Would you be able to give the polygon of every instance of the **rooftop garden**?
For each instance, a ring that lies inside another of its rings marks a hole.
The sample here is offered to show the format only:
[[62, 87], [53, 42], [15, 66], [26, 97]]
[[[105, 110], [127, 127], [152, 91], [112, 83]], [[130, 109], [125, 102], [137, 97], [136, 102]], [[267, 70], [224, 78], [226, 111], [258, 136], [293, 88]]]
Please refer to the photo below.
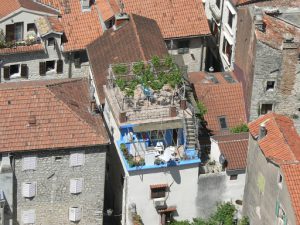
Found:
[[112, 65], [112, 70], [114, 77], [115, 84], [119, 87], [126, 97], [134, 97], [134, 93], [138, 86], [143, 88], [144, 93], [156, 91], [160, 91], [162, 88], [167, 86], [170, 89], [174, 89], [182, 83], [182, 73], [179, 67], [176, 65], [171, 56], [167, 56], [162, 59], [155, 55], [150, 61], [146, 62], [141, 61], [130, 64], [116, 64]]

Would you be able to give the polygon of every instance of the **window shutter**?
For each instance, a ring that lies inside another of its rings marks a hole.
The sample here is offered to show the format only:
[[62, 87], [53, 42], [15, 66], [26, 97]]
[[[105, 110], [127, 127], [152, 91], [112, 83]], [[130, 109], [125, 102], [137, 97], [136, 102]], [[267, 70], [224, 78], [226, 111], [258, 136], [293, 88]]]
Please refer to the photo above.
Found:
[[35, 222], [35, 210], [25, 210], [27, 211], [23, 211], [22, 218], [23, 224], [34, 224]]
[[10, 67], [9, 66], [5, 66], [3, 67], [4, 71], [4, 79], [8, 79], [9, 81], [10, 77]]
[[287, 225], [287, 214], [286, 216], [285, 214], [283, 219], [284, 225]]
[[40, 62], [39, 65], [39, 71], [41, 76], [47, 75], [46, 74], [46, 62]]
[[27, 183], [23, 183], [22, 188], [22, 193], [23, 197], [27, 198], [31, 198], [35, 196], [36, 194], [36, 183], [29, 182]]
[[70, 166], [72, 167], [76, 166], [80, 166], [84, 165], [84, 160], [85, 158], [84, 153], [74, 153], [70, 154]]
[[69, 210], [69, 220], [73, 222], [75, 222], [80, 221], [81, 217], [81, 208], [77, 207], [70, 207]]
[[275, 210], [275, 214], [278, 218], [279, 213], [280, 205], [277, 199], [276, 202], [276, 206]]
[[26, 78], [28, 78], [28, 68], [27, 64], [21, 64], [21, 77]]
[[76, 179], [71, 179], [70, 182], [70, 193], [75, 194], [81, 193], [83, 188], [83, 178], [80, 178]]
[[57, 60], [57, 73], [59, 74], [63, 73], [63, 60], [59, 59], [61, 60]]
[[14, 40], [15, 38], [15, 24], [9, 24], [11, 25], [6, 25], [6, 33], [5, 38], [6, 36], [6, 42], [10, 42]]
[[75, 68], [81, 68], [81, 59], [79, 58], [75, 58], [74, 61]]
[[25, 156], [24, 158], [23, 156], [22, 163], [22, 169], [23, 171], [28, 170], [35, 170], [36, 168], [37, 161], [37, 157], [35, 156]]

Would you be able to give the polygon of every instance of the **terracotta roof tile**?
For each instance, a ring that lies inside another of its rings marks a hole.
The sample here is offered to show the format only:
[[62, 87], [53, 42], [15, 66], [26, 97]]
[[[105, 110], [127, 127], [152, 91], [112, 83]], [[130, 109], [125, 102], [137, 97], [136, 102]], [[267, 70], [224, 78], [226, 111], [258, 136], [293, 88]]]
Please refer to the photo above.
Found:
[[156, 20], [158, 24], [165, 39], [180, 37], [208, 35], [210, 34], [210, 30], [203, 6], [201, 1], [195, 0], [191, 0], [187, 2], [186, 0], [162, 0], [123, 0], [125, 8], [125, 12], [129, 13], [133, 13], [150, 18]]
[[228, 82], [225, 78], [225, 74], [219, 73], [207, 74], [203, 72], [199, 72], [195, 73], [189, 73], [189, 80], [193, 83], [197, 98], [202, 102], [203, 102], [207, 109], [207, 113], [203, 116], [207, 123], [207, 128], [211, 130], [215, 134], [222, 132], [219, 121], [219, 117], [226, 116], [226, 121], [228, 128], [231, 128], [241, 124], [247, 122], [246, 116], [245, 105], [243, 96], [243, 92], [241, 83], [237, 83], [234, 78], [233, 74], [230, 74], [233, 83]]
[[111, 29], [106, 32], [102, 36], [87, 47], [87, 50], [92, 70], [96, 85], [96, 89], [100, 98], [101, 102], [104, 102], [104, 96], [103, 87], [106, 83], [107, 71], [111, 63], [123, 63], [136, 62], [142, 60], [149, 60], [153, 55], [162, 56], [167, 55], [167, 50], [158, 26], [154, 20], [132, 14], [130, 17], [129, 21], [120, 28], [116, 30]]
[[283, 172], [285, 182], [288, 188], [289, 193], [291, 198], [292, 205], [295, 213], [297, 224], [298, 225], [300, 224], [300, 164], [298, 163], [296, 164], [292, 164], [282, 165], [281, 168]]
[[55, 15], [59, 13], [55, 10], [38, 3], [30, 0], [8, 0], [10, 1], [4, 0], [0, 0], [0, 6], [1, 4], [0, 11], [0, 18], [2, 18], [17, 10], [21, 8], [23, 8], [31, 10], [38, 11], [46, 13]]
[[294, 162], [300, 160], [300, 138], [295, 128], [291, 119], [285, 116], [273, 113], [269, 113], [260, 117], [256, 120], [249, 123], [249, 128], [250, 132], [253, 137], [257, 138], [259, 134], [260, 125], [263, 123], [267, 131], [266, 136], [259, 140], [258, 139], [258, 143], [265, 156], [266, 157], [273, 160], [279, 164], [289, 162]]
[[43, 44], [32, 44], [34, 45], [22, 46], [18, 46], [10, 48], [0, 48], [0, 54], [2, 55], [9, 54], [22, 53], [33, 52], [44, 51], [45, 49]]
[[97, 0], [96, 3], [97, 5], [103, 20], [106, 21], [114, 16], [118, 11], [114, 11], [114, 10], [109, 1], [107, 0]]
[[[90, 146], [103, 144], [107, 144], [109, 141], [100, 116], [90, 114], [88, 110], [89, 102], [89, 96], [87, 80], [70, 80], [57, 82], [52, 81], [30, 82], [32, 81], [16, 83], [0, 85], [0, 110], [2, 113], [0, 120], [0, 131], [1, 135], [0, 140], [1, 149], [0, 152], [17, 151], [36, 150], [56, 148], [67, 148], [83, 146]], [[37, 121], [31, 125], [30, 120]]]
[[102, 35], [103, 31], [101, 25], [99, 15], [95, 6], [96, 5], [92, 6], [90, 11], [82, 12], [81, 4], [79, 0], [77, 1], [71, 0], [73, 1], [48, 0], [38, 0], [41, 2], [48, 5], [49, 4], [59, 9], [61, 13], [61, 22], [64, 28], [64, 31], [67, 38], [67, 43], [64, 44], [63, 49], [67, 52], [72, 51], [81, 50], [85, 49], [87, 45]]
[[218, 144], [221, 152], [225, 157], [227, 161], [227, 170], [241, 170], [246, 168], [246, 163], [248, 147], [248, 141], [249, 133], [243, 133], [241, 134], [232, 134], [220, 136], [214, 136], [213, 139], [218, 141]]

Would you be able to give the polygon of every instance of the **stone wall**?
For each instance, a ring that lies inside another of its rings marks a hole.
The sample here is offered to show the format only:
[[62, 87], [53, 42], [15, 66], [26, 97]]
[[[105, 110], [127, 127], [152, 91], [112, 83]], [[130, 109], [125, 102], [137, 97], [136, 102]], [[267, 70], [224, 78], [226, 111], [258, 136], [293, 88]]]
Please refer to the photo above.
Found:
[[[267, 103], [274, 104], [274, 110], [276, 107], [276, 103], [280, 94], [280, 93], [277, 87], [280, 83], [281, 79], [281, 74], [280, 72], [282, 59], [282, 55], [280, 51], [276, 49], [272, 48], [265, 44], [258, 41], [256, 45], [256, 55], [254, 63], [255, 67], [254, 69], [253, 88], [251, 101], [250, 112], [250, 121], [256, 119], [259, 115], [261, 104]], [[266, 84], [268, 80], [271, 81], [275, 81], [275, 87], [273, 91], [266, 91]]]
[[[98, 147], [82, 148], [71, 150], [76, 152], [81, 151], [85, 151], [85, 162], [83, 166], [74, 167], [70, 167], [70, 150], [44, 151], [37, 152], [37, 165], [35, 171], [22, 171], [22, 156], [34, 153], [16, 153], [15, 158], [15, 177], [16, 181], [14, 185], [16, 190], [15, 197], [15, 220], [14, 224], [22, 224], [22, 213], [24, 210], [35, 209], [36, 224], [43, 225], [50, 225], [54, 224], [58, 225], [75, 224], [69, 221], [69, 207], [77, 206], [82, 208], [82, 219], [76, 224], [91, 225], [101, 225], [103, 216], [104, 187], [105, 177], [106, 149], [107, 150], [105, 146]], [[37, 191], [36, 196], [32, 199], [27, 199], [22, 196], [22, 182], [37, 182]], [[84, 178], [82, 193], [74, 195], [70, 193], [70, 178]]]
[[284, 209], [288, 219], [288, 224], [292, 225], [296, 224], [294, 213], [287, 187], [284, 182], [284, 176], [283, 179], [283, 183], [282, 187], [279, 186], [278, 181], [279, 174], [283, 175], [282, 172], [278, 166], [265, 158], [256, 141], [250, 137], [249, 144], [249, 148], [247, 160], [247, 166], [246, 181], [243, 204], [243, 214], [249, 217], [250, 221], [250, 224], [259, 224], [263, 225], [276, 224], [277, 220], [275, 213], [276, 202], [277, 198]]
[[[49, 51], [43, 52], [32, 52], [20, 54], [16, 54], [4, 55], [0, 56], [0, 59], [4, 61], [1, 67], [0, 65], [1, 82], [9, 82], [29, 80], [36, 80], [53, 79], [68, 78], [69, 76], [73, 78], [78, 77], [88, 77], [88, 71], [89, 67], [87, 62], [81, 64], [81, 68], [75, 68], [74, 62], [74, 56], [60, 53], [61, 52], [56, 52], [49, 48]], [[15, 64], [27, 64], [28, 68], [28, 78], [22, 78], [20, 77], [16, 78], [12, 78], [9, 80], [4, 80], [4, 72], [3, 66], [8, 66]], [[39, 72], [39, 63], [43, 61], [48, 61], [53, 60], [57, 61], [59, 59], [63, 60], [63, 74], [57, 74], [56, 71], [47, 72], [45, 76], [41, 76]], [[69, 60], [71, 57], [71, 61]]]

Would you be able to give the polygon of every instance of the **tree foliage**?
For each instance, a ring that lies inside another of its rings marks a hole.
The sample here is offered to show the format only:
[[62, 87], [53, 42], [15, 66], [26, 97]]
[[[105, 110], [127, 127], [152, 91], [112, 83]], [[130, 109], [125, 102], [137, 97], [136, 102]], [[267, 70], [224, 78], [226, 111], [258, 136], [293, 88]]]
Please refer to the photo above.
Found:
[[230, 129], [231, 132], [233, 133], [237, 133], [248, 132], [249, 130], [248, 126], [246, 125], [248, 124], [243, 124], [244, 123], [237, 125], [237, 126]]
[[[219, 204], [215, 213], [211, 215], [208, 219], [197, 218], [193, 219], [193, 223], [186, 220], [184, 221], [175, 221], [170, 224], [173, 225], [234, 225], [235, 223], [235, 218], [236, 210], [235, 206], [231, 203], [230, 202], [226, 202], [226, 203]], [[238, 225], [249, 225], [249, 221], [247, 217], [243, 217], [238, 223]]]

